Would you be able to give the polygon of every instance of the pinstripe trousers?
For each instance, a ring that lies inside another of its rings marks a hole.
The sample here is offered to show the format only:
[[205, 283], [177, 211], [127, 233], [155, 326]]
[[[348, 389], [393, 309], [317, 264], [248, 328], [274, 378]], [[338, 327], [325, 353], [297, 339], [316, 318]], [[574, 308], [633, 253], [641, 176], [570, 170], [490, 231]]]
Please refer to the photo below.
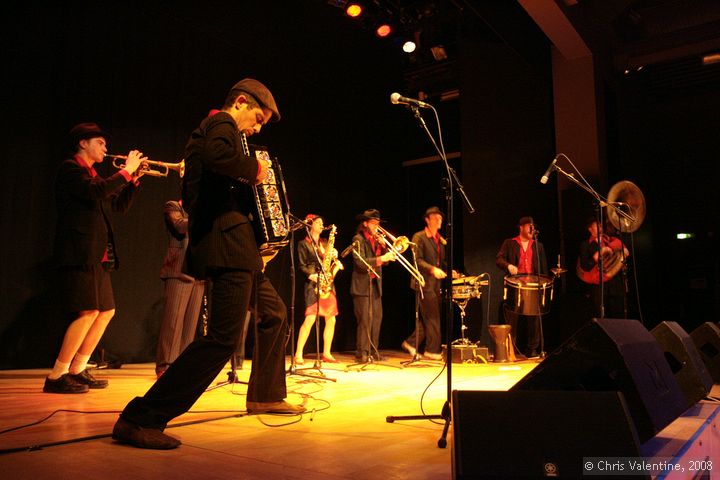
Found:
[[247, 401], [258, 402], [273, 402], [283, 400], [286, 396], [284, 361], [287, 325], [287, 311], [284, 303], [268, 279], [260, 272], [229, 269], [209, 269], [208, 283], [210, 315], [208, 321], [208, 334], [192, 342], [169, 367], [143, 397], [137, 397], [130, 402], [121, 414], [122, 418], [143, 427], [164, 429], [170, 420], [188, 411], [225, 366], [235, 350], [241, 335], [246, 312], [255, 305], [255, 342], [251, 374], [247, 394]]
[[163, 317], [159, 333], [156, 357], [156, 366], [170, 365], [179, 355], [195, 338], [205, 285], [204, 281], [190, 281], [177, 278], [166, 278], [165, 283], [165, 301]]

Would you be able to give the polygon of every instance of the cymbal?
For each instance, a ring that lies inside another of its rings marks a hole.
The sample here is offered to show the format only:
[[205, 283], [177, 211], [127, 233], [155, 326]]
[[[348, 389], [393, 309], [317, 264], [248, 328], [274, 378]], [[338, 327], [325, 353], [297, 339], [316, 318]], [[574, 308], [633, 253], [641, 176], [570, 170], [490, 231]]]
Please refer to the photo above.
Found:
[[556, 276], [560, 276], [559, 275], [567, 272], [567, 269], [560, 267], [555, 267], [549, 270]]

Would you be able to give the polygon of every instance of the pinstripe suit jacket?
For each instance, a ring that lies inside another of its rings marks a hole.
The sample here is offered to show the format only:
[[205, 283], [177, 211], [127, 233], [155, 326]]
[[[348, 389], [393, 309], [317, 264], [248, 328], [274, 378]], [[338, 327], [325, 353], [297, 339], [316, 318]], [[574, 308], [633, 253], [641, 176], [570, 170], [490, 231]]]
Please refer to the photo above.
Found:
[[203, 120], [199, 127], [192, 133], [185, 150], [186, 174], [183, 180], [183, 205], [189, 215], [189, 243], [185, 271], [197, 279], [205, 278], [207, 268], [215, 267], [257, 271], [261, 270], [263, 265], [248, 216], [251, 210], [253, 200], [251, 187], [254, 183], [258, 172], [258, 164], [255, 158], [244, 155], [240, 135], [234, 120], [227, 112], [221, 112]]

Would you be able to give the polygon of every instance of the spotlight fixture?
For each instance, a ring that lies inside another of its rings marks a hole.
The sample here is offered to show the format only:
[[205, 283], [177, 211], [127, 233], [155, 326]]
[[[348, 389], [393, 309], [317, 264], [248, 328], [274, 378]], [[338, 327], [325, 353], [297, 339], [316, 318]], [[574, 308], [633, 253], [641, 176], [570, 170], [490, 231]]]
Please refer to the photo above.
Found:
[[389, 24], [385, 23], [382, 23], [376, 28], [375, 32], [378, 37], [383, 38], [388, 37], [392, 32], [392, 28]]
[[361, 15], [363, 11], [363, 7], [358, 3], [349, 3], [346, 8], [345, 11], [346, 15], [347, 15], [352, 18], [357, 18]]
[[410, 40], [404, 42], [402, 48], [405, 53], [411, 53], [415, 51], [416, 50], [416, 46], [415, 42], [414, 42]]

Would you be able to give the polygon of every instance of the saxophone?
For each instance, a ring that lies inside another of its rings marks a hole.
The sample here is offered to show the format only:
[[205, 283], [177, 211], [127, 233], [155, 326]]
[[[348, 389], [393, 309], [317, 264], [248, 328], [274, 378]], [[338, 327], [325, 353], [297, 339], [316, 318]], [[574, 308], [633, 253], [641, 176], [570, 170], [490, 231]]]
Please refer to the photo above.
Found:
[[320, 297], [324, 299], [329, 297], [332, 291], [334, 277], [338, 270], [342, 269], [342, 265], [337, 258], [330, 254], [334, 247], [334, 242], [337, 228], [334, 224], [331, 229], [326, 247], [322, 265], [322, 272], [318, 277]]

